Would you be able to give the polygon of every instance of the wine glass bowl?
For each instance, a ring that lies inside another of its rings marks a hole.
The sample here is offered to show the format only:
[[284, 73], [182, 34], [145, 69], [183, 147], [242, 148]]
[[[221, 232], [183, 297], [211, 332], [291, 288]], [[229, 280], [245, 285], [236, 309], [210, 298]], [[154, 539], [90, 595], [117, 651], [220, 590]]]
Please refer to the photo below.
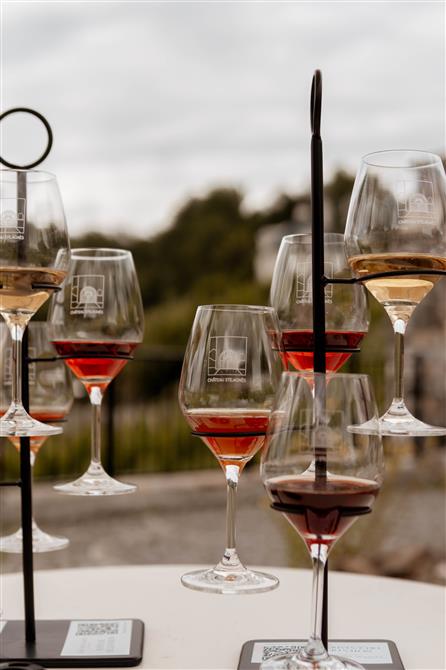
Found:
[[406, 326], [415, 309], [441, 278], [441, 272], [446, 272], [446, 178], [441, 160], [437, 155], [419, 151], [385, 151], [367, 155], [363, 159], [355, 181], [348, 214], [345, 237], [348, 260], [352, 270], [386, 311], [394, 328], [395, 338], [395, 392], [391, 406], [381, 419], [382, 435], [405, 435], [424, 436], [446, 434], [446, 428], [430, 426], [412, 416], [405, 404], [403, 389], [403, 351]]
[[[313, 562], [314, 580], [312, 618], [312, 627], [308, 643], [298, 653], [271, 659], [262, 664], [262, 670], [351, 670], [363, 667], [351, 661], [330, 656], [324, 647], [321, 638], [321, 616], [324, 567], [331, 548], [359, 517], [370, 513], [381, 486], [384, 467], [377, 409], [368, 377], [363, 375], [284, 372], [272, 412], [265, 448], [261, 460], [261, 476], [274, 510], [281, 512], [305, 543]], [[366, 424], [369, 431], [355, 432], [352, 427]]]
[[192, 572], [182, 576], [182, 583], [192, 589], [216, 593], [233, 594], [255, 593], [270, 590], [279, 584], [274, 576], [249, 570], [241, 562], [237, 553], [235, 539], [235, 496], [240, 474], [248, 461], [263, 447], [276, 387], [279, 381], [282, 366], [277, 318], [273, 309], [268, 307], [240, 305], [207, 305], [198, 308], [185, 354], [179, 388], [179, 401], [182, 411], [194, 434], [200, 437], [217, 459], [225, 474], [227, 485], [227, 540], [223, 558], [214, 568]]
[[[30, 409], [34, 417], [41, 422], [60, 426], [71, 409], [73, 398], [71, 376], [64, 363], [56, 358], [56, 353], [48, 338], [48, 326], [47, 322], [32, 321], [29, 326], [29, 341], [28, 352], [31, 359], [40, 359], [29, 363], [29, 383]], [[4, 405], [6, 399], [11, 395], [12, 376], [11, 344], [6, 324], [0, 324], [0, 339], [2, 355], [0, 362], [0, 405]], [[33, 552], [39, 553], [53, 551], [65, 548], [70, 541], [64, 537], [50, 535], [42, 530], [32, 518], [32, 540]], [[0, 551], [11, 553], [22, 553], [22, 529], [7, 536], [0, 537]], [[33, 469], [36, 458], [48, 436], [30, 436], [30, 450], [31, 468]], [[20, 451], [20, 438], [16, 436], [8, 436], [9, 441]]]
[[14, 370], [12, 386], [13, 390], [11, 404], [4, 416], [0, 419], [0, 436], [42, 436], [60, 433], [61, 429], [36, 421], [25, 411], [21, 399], [21, 344], [24, 331], [30, 319], [51, 294], [62, 282], [67, 274], [70, 258], [70, 248], [63, 207], [56, 179], [53, 174], [32, 170], [26, 171], [0, 170], [0, 310], [13, 338], [13, 352]]
[[[276, 261], [271, 285], [270, 302], [277, 312], [281, 329], [284, 354], [289, 367], [303, 371], [313, 369], [313, 349], [314, 345], [313, 330], [312, 269], [312, 234], [286, 235], [282, 240]], [[368, 317], [366, 292], [362, 286], [345, 284], [328, 284], [325, 290], [326, 336], [326, 345], [330, 348], [326, 353], [326, 362], [327, 370], [335, 372], [350, 358], [352, 351], [357, 348], [368, 329]], [[347, 261], [343, 235], [327, 232], [324, 236], [324, 272], [327, 278], [352, 277]]]
[[73, 249], [70, 272], [61, 292], [53, 297], [48, 315], [52, 341], [58, 353], [87, 390], [92, 407], [92, 452], [90, 465], [86, 472], [76, 481], [54, 487], [58, 492], [74, 495], [115, 495], [135, 492], [136, 487], [116, 480], [106, 473], [101, 463], [101, 406], [103, 395], [111, 381], [118, 375], [143, 337], [144, 314], [137, 276], [131, 253], [125, 249]]

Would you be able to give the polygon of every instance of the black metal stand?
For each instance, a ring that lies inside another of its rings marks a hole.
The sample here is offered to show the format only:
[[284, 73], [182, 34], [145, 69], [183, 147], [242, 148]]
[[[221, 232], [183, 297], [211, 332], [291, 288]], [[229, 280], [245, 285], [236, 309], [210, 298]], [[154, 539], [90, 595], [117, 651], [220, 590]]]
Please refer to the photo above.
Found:
[[[137, 665], [142, 661], [144, 633], [144, 624], [140, 619], [127, 620], [131, 625], [129, 644], [129, 652], [121, 655], [107, 655], [99, 653], [94, 655], [78, 655], [64, 652], [65, 643], [69, 638], [70, 626], [92, 625], [91, 619], [87, 621], [77, 620], [38, 620], [35, 624], [35, 641], [29, 642], [23, 635], [23, 621], [14, 620], [8, 621], [0, 637], [0, 661], [8, 661], [13, 669], [13, 664], [27, 662], [40, 664], [46, 667], [84, 668], [101, 667], [132, 667]], [[96, 622], [100, 626], [112, 626], [118, 621], [105, 619]]]
[[[19, 486], [21, 495], [22, 562], [24, 597], [24, 621], [7, 621], [0, 633], [0, 662], [3, 667], [35, 667], [40, 663], [47, 667], [128, 667], [138, 665], [142, 659], [144, 636], [144, 623], [137, 619], [86, 621], [55, 620], [35, 621], [32, 521], [32, 484], [29, 437], [20, 437], [20, 480], [13, 482], [0, 482], [0, 486]], [[24, 112], [32, 114], [42, 121], [48, 133], [48, 145], [41, 157], [29, 165], [17, 166], [0, 157], [0, 163], [17, 172], [17, 197], [21, 203], [26, 202], [26, 170], [39, 165], [49, 153], [53, 140], [52, 131], [46, 119], [34, 110], [26, 108], [13, 108], [1, 114], [0, 121], [14, 112]], [[24, 408], [29, 412], [29, 363], [36, 360], [28, 357], [28, 336], [25, 330], [22, 348], [22, 395]], [[120, 636], [116, 654], [111, 653], [103, 654], [103, 649], [93, 650], [91, 645], [86, 652], [76, 642], [76, 635], [85, 643], [88, 637], [98, 640], [98, 634], [107, 644], [116, 642], [116, 635]], [[58, 289], [52, 285], [33, 284], [33, 288]], [[26, 231], [26, 208], [22, 213]], [[120, 355], [106, 357], [128, 358]], [[19, 248], [19, 258], [22, 252]]]
[[[312, 297], [313, 303], [314, 371], [320, 373], [326, 373], [325, 305], [324, 247], [323, 171], [323, 160], [322, 141], [320, 133], [322, 94], [322, 76], [320, 70], [316, 70], [313, 78], [311, 92], [311, 107], [310, 111], [312, 136], [311, 143], [311, 200], [312, 222]], [[327, 649], [328, 643], [328, 561], [324, 570], [324, 580], [321, 635], [323, 644]], [[326, 457], [318, 453], [316, 457], [316, 479], [326, 478]], [[320, 396], [325, 393], [325, 385], [317, 385], [321, 388], [315, 388], [315, 393]]]

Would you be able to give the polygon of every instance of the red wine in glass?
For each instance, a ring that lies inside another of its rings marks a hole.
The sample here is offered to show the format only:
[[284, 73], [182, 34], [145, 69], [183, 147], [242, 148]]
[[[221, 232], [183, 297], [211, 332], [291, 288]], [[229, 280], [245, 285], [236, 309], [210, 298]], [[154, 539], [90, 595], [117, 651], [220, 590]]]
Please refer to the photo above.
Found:
[[[294, 369], [301, 371], [313, 371], [314, 355], [312, 351], [305, 351], [314, 347], [314, 338], [313, 331], [309, 330], [296, 330], [286, 329], [282, 331], [282, 343], [287, 364], [292, 365]], [[347, 349], [353, 349], [357, 348], [366, 332], [344, 331], [326, 331], [326, 346]], [[350, 357], [352, 352], [344, 351], [326, 351], [326, 365], [327, 371], [336, 372]]]
[[185, 411], [185, 417], [194, 432], [198, 434], [219, 461], [223, 467], [227, 465], [238, 465], [241, 469], [264, 444], [271, 411], [263, 409], [223, 409], [210, 408]]
[[[108, 385], [124, 367], [129, 360], [122, 358], [113, 358], [113, 356], [130, 356], [138, 343], [134, 342], [110, 341], [64, 340], [52, 342], [58, 354], [64, 357], [66, 363], [78, 379], [82, 381], [88, 392], [92, 386], [98, 386], [103, 393]], [[82, 355], [87, 355], [83, 359]], [[98, 357], [94, 357], [95, 353]]]
[[370, 512], [379, 491], [379, 484], [375, 481], [352, 477], [332, 475], [322, 481], [317, 480], [313, 476], [303, 475], [277, 478], [264, 482], [277, 510], [282, 512], [297, 531], [308, 546], [315, 543], [331, 546], [354, 522], [358, 517]]

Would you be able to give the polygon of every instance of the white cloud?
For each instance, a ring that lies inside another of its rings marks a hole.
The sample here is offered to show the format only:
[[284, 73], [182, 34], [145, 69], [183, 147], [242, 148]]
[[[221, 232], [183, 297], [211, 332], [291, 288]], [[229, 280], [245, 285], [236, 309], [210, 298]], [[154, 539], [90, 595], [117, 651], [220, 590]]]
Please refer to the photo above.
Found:
[[55, 148], [45, 165], [59, 176], [71, 230], [75, 233], [90, 226], [115, 230], [125, 222], [126, 229], [145, 236], [167, 224], [174, 208], [187, 196], [219, 183], [240, 185], [248, 194], [249, 203], [263, 203], [277, 191], [306, 186], [309, 178], [309, 88], [314, 67], [322, 68], [324, 79], [323, 128], [326, 174], [340, 164], [355, 169], [362, 153], [381, 148], [410, 147], [441, 151], [444, 146], [444, 5], [432, 2], [196, 3], [113, 3], [3, 2], [3, 108], [28, 104], [47, 115], [55, 132]]

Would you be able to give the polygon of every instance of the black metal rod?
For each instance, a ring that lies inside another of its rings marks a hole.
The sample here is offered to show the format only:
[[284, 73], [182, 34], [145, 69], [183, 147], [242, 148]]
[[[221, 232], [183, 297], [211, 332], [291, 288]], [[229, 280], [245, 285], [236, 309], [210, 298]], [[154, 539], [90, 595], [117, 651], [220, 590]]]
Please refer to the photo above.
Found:
[[26, 252], [26, 238], [28, 234], [27, 230], [26, 219], [27, 183], [27, 176], [25, 172], [18, 171], [16, 174], [17, 180], [17, 214], [20, 221], [24, 222], [23, 236], [18, 238], [19, 242], [17, 248], [18, 262], [25, 260]]
[[[312, 289], [313, 311], [314, 355], [314, 372], [326, 373], [325, 353], [325, 317], [324, 264], [324, 220], [323, 197], [323, 166], [322, 143], [318, 126], [313, 132], [311, 143], [311, 199], [312, 221]], [[320, 103], [321, 82], [319, 70], [315, 72], [314, 88], [320, 92], [314, 104]], [[320, 108], [318, 113], [312, 110], [320, 120]]]
[[[21, 504], [22, 532], [22, 556], [24, 591], [25, 629], [26, 642], [31, 644], [35, 642], [36, 637], [35, 628], [33, 565], [32, 520], [32, 480], [30, 456], [30, 437], [20, 437], [20, 444]], [[28, 331], [25, 329], [22, 348], [22, 396], [24, 408], [29, 411], [29, 372], [27, 363], [28, 347]]]
[[[312, 132], [311, 145], [311, 200], [312, 222], [312, 280], [314, 359], [313, 368], [315, 372], [326, 373], [325, 313], [325, 289], [324, 260], [324, 220], [323, 197], [323, 153], [320, 129], [322, 94], [322, 78], [320, 70], [316, 70], [313, 77], [311, 93], [311, 128]], [[324, 574], [324, 585], [322, 613], [322, 641], [326, 649], [328, 648], [328, 563], [326, 563]], [[326, 455], [319, 452], [315, 454], [316, 479], [326, 479]], [[315, 385], [315, 398], [320, 397], [324, 402], [325, 383]]]

